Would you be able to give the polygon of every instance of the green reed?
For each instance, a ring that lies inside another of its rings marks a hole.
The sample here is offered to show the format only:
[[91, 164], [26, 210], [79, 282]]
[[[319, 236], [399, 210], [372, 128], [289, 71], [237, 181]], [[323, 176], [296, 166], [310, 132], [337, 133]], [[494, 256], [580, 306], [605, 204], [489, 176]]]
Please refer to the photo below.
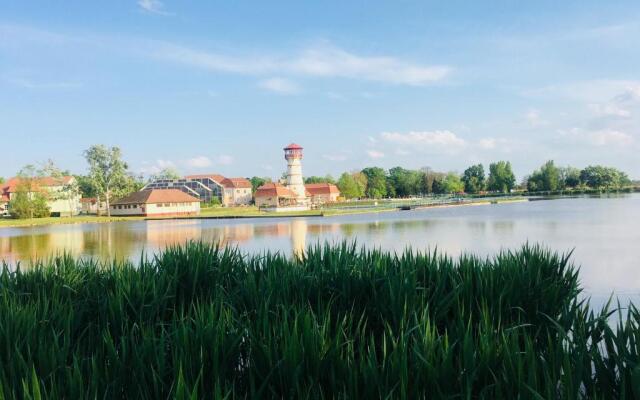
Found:
[[[31, 398], [376, 398], [507, 398], [540, 399], [565, 398], [632, 398], [640, 396], [640, 312], [632, 305], [623, 316], [619, 306], [595, 312], [579, 296], [578, 270], [569, 263], [569, 255], [559, 255], [538, 246], [526, 245], [516, 251], [505, 251], [488, 260], [467, 255], [455, 259], [441, 254], [406, 251], [400, 254], [358, 247], [354, 244], [318, 245], [296, 259], [272, 253], [251, 256], [234, 249], [193, 242], [168, 249], [152, 259], [109, 264], [61, 256], [13, 271], [6, 264], [0, 274], [0, 399]], [[617, 326], [609, 320], [613, 313], [619, 313]]]

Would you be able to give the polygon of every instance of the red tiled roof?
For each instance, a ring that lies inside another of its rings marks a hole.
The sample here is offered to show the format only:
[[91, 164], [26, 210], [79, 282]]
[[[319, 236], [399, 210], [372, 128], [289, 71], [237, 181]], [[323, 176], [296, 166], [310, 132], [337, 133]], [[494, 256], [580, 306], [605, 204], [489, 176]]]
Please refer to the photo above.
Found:
[[256, 190], [255, 197], [276, 197], [293, 198], [297, 196], [289, 189], [281, 184], [277, 183], [265, 183]]
[[291, 143], [286, 147], [282, 150], [302, 150], [303, 148], [303, 147], [295, 143]]
[[330, 194], [335, 193], [339, 194], [340, 192], [336, 185], [328, 183], [314, 183], [312, 184], [305, 184], [305, 188], [309, 195], [315, 195]]
[[113, 205], [132, 204], [152, 204], [159, 203], [182, 202], [200, 202], [197, 198], [189, 195], [177, 189], [153, 189], [149, 190], [144, 190], [132, 193], [129, 195], [112, 203]]
[[209, 178], [216, 182], [216, 183], [221, 184], [226, 179], [224, 176], [217, 174], [200, 174], [196, 175], [190, 175], [183, 177], [186, 179], [202, 179]]
[[[69, 183], [75, 178], [72, 176], [63, 176], [61, 177], [49, 177], [35, 178], [33, 181], [34, 186], [39, 187], [44, 187], [61, 186]], [[8, 195], [8, 193], [12, 193], [16, 192], [17, 188], [20, 184], [21, 180], [19, 177], [13, 177], [6, 181], [0, 188], [0, 192], [4, 195]]]
[[251, 182], [245, 178], [226, 178], [220, 183], [226, 188], [251, 188], [252, 186]]

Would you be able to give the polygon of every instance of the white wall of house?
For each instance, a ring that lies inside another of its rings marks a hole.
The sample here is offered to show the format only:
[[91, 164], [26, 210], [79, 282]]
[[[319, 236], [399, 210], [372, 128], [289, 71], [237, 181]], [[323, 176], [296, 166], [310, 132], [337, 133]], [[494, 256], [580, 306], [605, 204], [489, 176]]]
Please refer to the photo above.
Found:
[[311, 200], [312, 204], [317, 204], [315, 205], [323, 204], [331, 202], [336, 202], [338, 197], [339, 197], [339, 193], [322, 193], [324, 194], [313, 195], [311, 196]]
[[258, 207], [277, 207], [278, 205], [278, 200], [277, 196], [271, 197], [264, 197], [260, 196], [262, 197], [256, 197], [255, 200], [255, 205]]
[[111, 215], [116, 216], [152, 216], [175, 215], [196, 215], [200, 213], [200, 202], [196, 201], [197, 202], [173, 203], [133, 204], [121, 205], [116, 204], [111, 206]]
[[252, 200], [252, 192], [251, 188], [225, 188], [223, 193], [223, 206], [238, 206], [247, 205], [251, 204]]

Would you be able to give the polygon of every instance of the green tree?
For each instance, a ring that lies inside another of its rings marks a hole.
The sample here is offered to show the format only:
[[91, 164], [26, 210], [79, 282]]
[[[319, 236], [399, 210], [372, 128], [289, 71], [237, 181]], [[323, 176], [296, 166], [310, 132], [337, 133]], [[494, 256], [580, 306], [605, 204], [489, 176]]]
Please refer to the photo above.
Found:
[[399, 167], [390, 168], [388, 179], [390, 186], [389, 192], [396, 196], [402, 197], [406, 197], [422, 193], [421, 186], [421, 176], [420, 172], [406, 169]]
[[604, 189], [619, 188], [630, 184], [631, 182], [626, 173], [611, 167], [597, 165], [595, 166], [589, 166], [581, 171], [580, 176], [581, 181], [591, 188]]
[[255, 176], [248, 179], [251, 183], [252, 187], [252, 192], [255, 193], [257, 189], [258, 188], [268, 182], [271, 182], [271, 178], [265, 177], [259, 177]]
[[366, 176], [367, 180], [366, 196], [370, 198], [379, 199], [387, 196], [387, 188], [386, 173], [384, 169], [377, 167], [366, 167], [361, 172]]
[[515, 175], [512, 171], [510, 162], [506, 161], [501, 161], [490, 164], [489, 173], [489, 177], [487, 183], [487, 187], [489, 191], [510, 192], [514, 188], [516, 181]]
[[432, 194], [437, 194], [442, 193], [440, 183], [444, 178], [446, 174], [432, 170], [430, 167], [423, 167], [419, 172], [418, 184], [419, 188], [418, 192], [425, 195]]
[[107, 210], [107, 215], [110, 216], [110, 204], [111, 196], [127, 188], [136, 186], [132, 179], [127, 177], [127, 164], [122, 160], [122, 156], [120, 148], [116, 147], [109, 148], [103, 145], [94, 145], [85, 151], [84, 155], [89, 165], [89, 176], [99, 198], [104, 198]]
[[560, 184], [562, 188], [574, 188], [580, 186], [581, 182], [580, 177], [580, 170], [570, 166], [559, 168], [560, 172]]
[[462, 180], [464, 184], [464, 192], [474, 194], [484, 190], [485, 182], [485, 174], [484, 169], [482, 164], [478, 164], [469, 167], [465, 170], [463, 175]]
[[17, 185], [16, 192], [13, 196], [10, 202], [9, 207], [11, 214], [14, 218], [25, 219], [39, 218], [49, 216], [50, 212], [47, 201], [47, 193], [43, 191], [39, 184], [42, 177], [42, 171], [37, 169], [32, 165], [27, 165], [19, 171], [17, 176], [19, 180]]
[[368, 181], [366, 175], [359, 171], [356, 171], [351, 173], [354, 179], [357, 186], [358, 191], [358, 195], [357, 198], [361, 198], [365, 196], [368, 183]]
[[337, 185], [340, 190], [342, 196], [348, 199], [358, 198], [363, 195], [363, 191], [361, 191], [357, 181], [353, 175], [345, 171], [340, 177], [337, 183]]
[[560, 169], [556, 167], [553, 160], [549, 160], [529, 177], [527, 184], [527, 190], [531, 192], [540, 191], [553, 191], [561, 188], [561, 180]]
[[464, 191], [464, 184], [458, 174], [454, 172], [448, 172], [443, 181], [443, 189], [444, 193], [459, 193]]
[[319, 176], [313, 176], [305, 177], [304, 179], [304, 183], [306, 184], [321, 183], [328, 183], [335, 184], [335, 181], [333, 177], [329, 174], [323, 177]]
[[0, 176], [0, 184], [4, 183], [5, 182], [5, 178]]

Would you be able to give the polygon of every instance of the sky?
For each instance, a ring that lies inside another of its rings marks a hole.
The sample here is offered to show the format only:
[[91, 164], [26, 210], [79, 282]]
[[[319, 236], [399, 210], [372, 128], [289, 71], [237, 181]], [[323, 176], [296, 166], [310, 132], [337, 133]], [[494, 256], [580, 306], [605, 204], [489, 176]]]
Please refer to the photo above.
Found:
[[461, 172], [471, 164], [510, 160], [519, 179], [551, 158], [558, 164], [579, 167], [601, 163], [625, 170], [633, 178], [640, 178], [640, 11], [639, 1], [437, 1], [222, 1], [116, 0], [105, 2], [0, 1], [0, 176], [13, 176], [22, 166], [52, 160], [60, 167], [76, 173], [87, 172], [82, 152], [94, 143], [120, 147], [132, 171], [149, 175], [171, 166], [183, 174], [216, 172], [228, 176], [280, 176], [286, 166], [281, 149], [293, 141], [305, 147], [303, 168], [305, 175], [334, 175], [368, 166], [419, 168]]

